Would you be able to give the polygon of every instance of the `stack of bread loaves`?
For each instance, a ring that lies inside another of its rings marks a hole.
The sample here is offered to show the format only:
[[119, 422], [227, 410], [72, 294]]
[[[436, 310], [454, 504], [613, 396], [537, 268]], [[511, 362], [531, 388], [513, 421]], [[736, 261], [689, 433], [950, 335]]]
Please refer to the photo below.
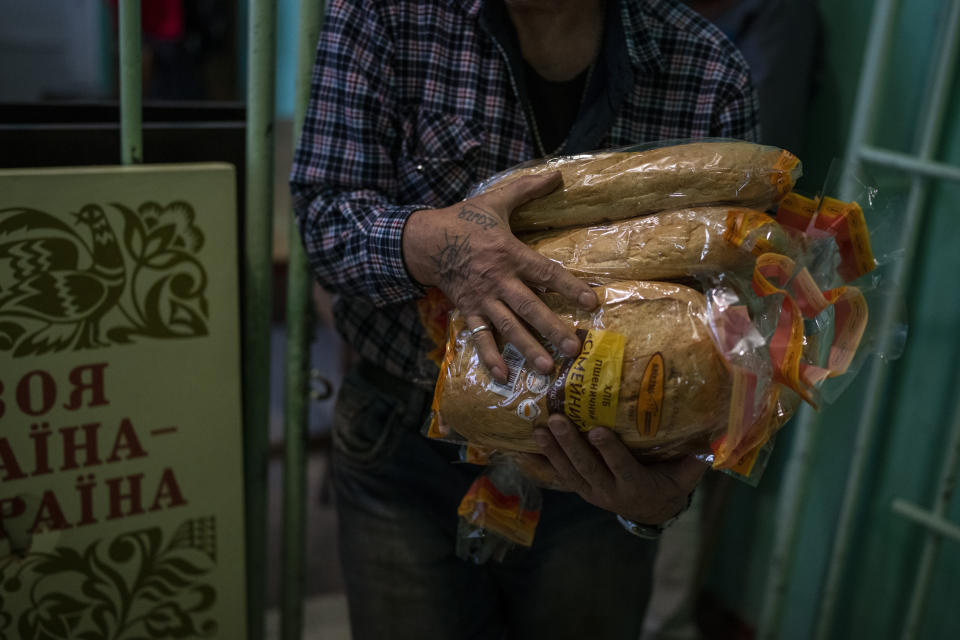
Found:
[[[590, 313], [565, 304], [559, 295], [547, 294], [543, 299], [583, 339], [580, 355], [568, 359], [557, 354], [552, 375], [538, 374], [511, 344], [498, 343], [510, 371], [505, 385], [492, 379], [481, 362], [461, 317], [454, 313], [434, 401], [436, 428], [454, 431], [472, 444], [496, 450], [539, 452], [531, 433], [554, 412], [564, 412], [582, 431], [601, 425], [615, 430], [626, 444], [647, 457], [709, 452], [710, 443], [729, 426], [732, 381], [728, 366], [711, 328], [707, 302], [698, 283], [726, 274], [743, 274], [748, 282], [758, 255], [769, 252], [791, 254], [792, 240], [766, 212], [790, 192], [800, 172], [799, 160], [784, 150], [750, 143], [725, 141], [681, 144], [634, 152], [614, 152], [556, 158], [510, 171], [482, 186], [487, 189], [524, 175], [561, 170], [564, 187], [517, 209], [510, 220], [514, 232], [531, 247], [595, 286], [600, 306]], [[764, 419], [783, 421], [783, 407], [766, 414]]]

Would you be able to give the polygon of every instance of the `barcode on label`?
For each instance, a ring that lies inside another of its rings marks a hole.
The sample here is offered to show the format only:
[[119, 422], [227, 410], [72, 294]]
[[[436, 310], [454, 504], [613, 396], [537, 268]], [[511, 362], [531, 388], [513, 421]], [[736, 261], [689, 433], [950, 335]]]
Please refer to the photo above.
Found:
[[505, 397], [509, 397], [513, 395], [517, 380], [525, 362], [525, 358], [519, 350], [510, 343], [506, 343], [501, 355], [507, 366], [508, 371], [506, 383], [501, 384], [492, 379], [486, 389]]

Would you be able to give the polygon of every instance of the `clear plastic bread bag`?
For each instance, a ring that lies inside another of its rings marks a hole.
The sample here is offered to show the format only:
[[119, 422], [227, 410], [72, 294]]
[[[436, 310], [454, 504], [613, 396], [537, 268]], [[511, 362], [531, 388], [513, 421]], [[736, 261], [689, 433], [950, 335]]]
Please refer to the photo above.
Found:
[[[577, 331], [582, 344], [576, 357], [563, 356], [551, 348], [556, 366], [550, 375], [537, 372], [511, 344], [500, 341], [499, 346], [509, 371], [505, 384], [493, 379], [481, 362], [461, 314], [453, 312], [448, 328], [449, 338], [434, 398], [434, 418], [429, 435], [467, 442], [467, 462], [489, 462], [487, 470], [475, 482], [458, 510], [461, 520], [458, 552], [475, 562], [501, 557], [512, 545], [531, 545], [539, 511], [529, 503], [537, 485], [552, 487], [557, 479], [539, 474], [543, 468], [524, 464], [528, 455], [541, 453], [533, 438], [533, 429], [546, 426], [549, 414], [564, 413], [582, 432], [600, 426], [613, 430], [645, 463], [692, 454], [707, 460], [713, 442], [727, 432], [730, 400], [733, 391], [726, 361], [714, 342], [707, 300], [703, 294], [683, 284], [647, 281], [621, 281], [595, 287], [601, 305], [591, 312], [567, 304], [558, 294], [544, 294], [544, 302]], [[770, 368], [759, 355], [755, 359], [764, 368], [759, 378], [769, 380]], [[763, 348], [763, 338], [757, 337], [756, 347]]]
[[714, 204], [731, 204], [763, 211], [774, 205], [790, 192], [801, 173], [801, 165], [796, 156], [780, 148], [736, 140], [720, 139], [665, 141], [584, 154], [554, 157], [526, 163], [495, 175], [479, 184], [469, 196], [476, 195], [527, 175], [541, 175], [555, 171], [562, 172], [563, 185], [554, 192], [519, 207], [511, 216], [511, 227], [516, 233], [593, 224], [640, 216], [659, 211]]
[[[461, 318], [454, 311], [445, 330], [447, 338], [434, 400], [431, 435], [464, 440], [473, 459], [491, 459], [490, 473], [504, 482], [527, 453], [539, 453], [531, 434], [553, 412], [563, 412], [583, 431], [600, 425], [614, 430], [642, 461], [695, 454], [756, 484], [774, 433], [788, 420], [802, 399], [818, 407], [836, 398], [869, 353], [896, 358], [906, 330], [899, 322], [876, 323], [868, 313], [875, 300], [889, 301], [890, 279], [886, 273], [899, 257], [896, 236], [879, 234], [896, 214], [886, 210], [867, 180], [844, 176], [849, 203], [827, 195], [838, 182], [836, 178], [811, 199], [789, 192], [799, 172], [798, 164], [757, 145], [731, 149], [729, 142], [696, 143], [704, 160], [683, 182], [668, 174], [689, 170], [690, 145], [675, 146], [684, 162], [669, 163], [661, 147], [659, 163], [638, 161], [648, 150], [606, 164], [582, 156], [555, 159], [529, 167], [577, 168], [573, 180], [564, 172], [564, 197], [550, 206], [528, 212], [534, 232], [517, 232], [531, 247], [596, 286], [601, 305], [591, 313], [572, 308], [555, 294], [543, 294], [544, 301], [575, 329], [583, 342], [580, 354], [572, 359], [556, 354], [553, 374], [536, 373], [511, 344], [498, 343], [510, 371], [506, 385], [492, 380], [480, 362]], [[620, 180], [607, 169], [617, 163], [659, 189], [658, 206], [640, 198], [630, 206], [644, 213], [624, 216], [622, 207], [602, 221], [594, 218], [603, 200], [586, 192]], [[765, 170], [769, 194], [764, 202], [739, 199]], [[731, 168], [730, 156], [742, 159], [737, 180], [717, 181], [712, 172], [718, 167]], [[473, 514], [478, 502], [504, 505], [505, 496], [474, 491]], [[497, 555], [480, 545], [460, 545], [473, 560]], [[709, 194], [707, 184], [739, 186], [736, 195]], [[679, 183], [700, 185], [695, 197], [680, 195]], [[503, 551], [503, 537], [490, 536], [486, 545]], [[533, 477], [534, 483], [550, 487], [551, 477]], [[568, 227], [542, 231], [560, 220]], [[777, 206], [775, 215], [760, 209]], [[517, 170], [496, 178], [510, 179]], [[479, 189], [495, 188], [496, 180]], [[564, 215], [549, 212], [558, 206]]]

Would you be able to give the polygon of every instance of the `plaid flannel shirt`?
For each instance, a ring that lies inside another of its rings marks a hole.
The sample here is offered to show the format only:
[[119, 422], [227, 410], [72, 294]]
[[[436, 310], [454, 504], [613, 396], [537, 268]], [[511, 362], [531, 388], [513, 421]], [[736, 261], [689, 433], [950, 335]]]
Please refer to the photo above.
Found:
[[[489, 176], [535, 156], [523, 86], [517, 76], [518, 52], [503, 35], [503, 10], [491, 11], [500, 0], [442, 0], [330, 0], [318, 46], [308, 110], [290, 177], [295, 213], [312, 272], [321, 285], [335, 295], [334, 313], [339, 333], [357, 353], [391, 373], [429, 387], [436, 379], [436, 368], [424, 355], [433, 347], [422, 328], [415, 302], [425, 290], [407, 274], [400, 243], [405, 221], [414, 210], [446, 207], [464, 198], [474, 184]], [[685, 6], [669, 0], [609, 0], [599, 85], [584, 102], [563, 154], [655, 141], [711, 137], [757, 139], [757, 103], [744, 59], [720, 31]]]

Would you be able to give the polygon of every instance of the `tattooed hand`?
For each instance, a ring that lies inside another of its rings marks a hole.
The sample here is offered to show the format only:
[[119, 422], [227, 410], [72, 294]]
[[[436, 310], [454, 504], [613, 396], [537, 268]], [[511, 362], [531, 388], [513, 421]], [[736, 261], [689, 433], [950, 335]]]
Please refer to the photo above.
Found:
[[[596, 296], [586, 284], [573, 277], [558, 264], [539, 255], [512, 235], [508, 222], [513, 210], [528, 201], [551, 192], [561, 184], [560, 172], [545, 176], [527, 176], [448, 208], [415, 212], [409, 218], [403, 232], [404, 259], [412, 276], [420, 283], [439, 287], [462, 312], [469, 328], [490, 325], [521, 351], [537, 370], [547, 374], [553, 370], [553, 360], [543, 346], [528, 330], [524, 322], [545, 337], [565, 355], [576, 355], [580, 345], [574, 331], [560, 320], [531, 290], [531, 286], [556, 291], [583, 308], [592, 310], [597, 304]], [[482, 361], [496, 380], [506, 381], [507, 368], [500, 355], [491, 331], [481, 331], [473, 337]]]

